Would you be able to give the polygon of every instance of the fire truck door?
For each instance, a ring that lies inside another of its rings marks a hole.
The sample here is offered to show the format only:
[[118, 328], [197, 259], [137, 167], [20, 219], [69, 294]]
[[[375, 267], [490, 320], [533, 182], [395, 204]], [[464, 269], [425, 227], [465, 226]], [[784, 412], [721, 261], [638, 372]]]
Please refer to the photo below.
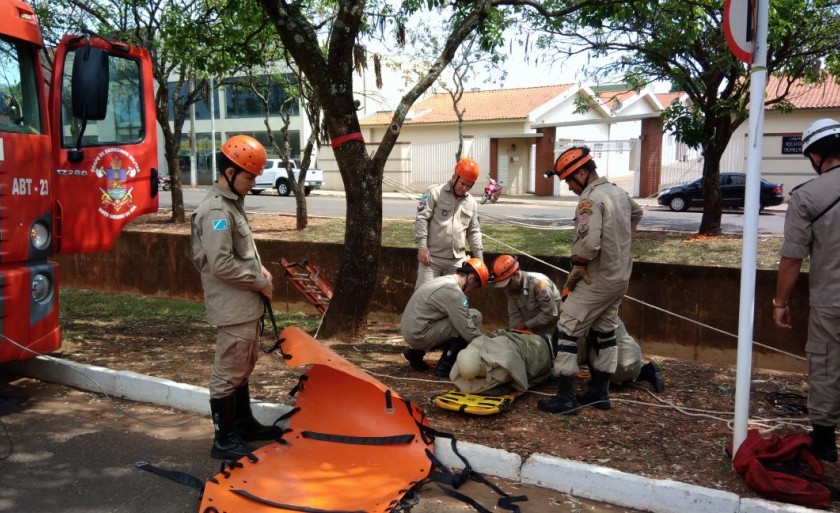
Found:
[[[157, 134], [151, 59], [147, 50], [94, 38], [67, 36], [62, 40], [55, 57], [50, 89], [51, 134], [53, 141], [54, 190], [56, 195], [54, 253], [77, 253], [109, 250], [123, 227], [135, 217], [158, 210]], [[73, 95], [98, 100], [99, 106], [87, 108], [93, 116], [79, 115], [78, 101]], [[91, 90], [100, 90], [105, 96], [91, 94]], [[107, 83], [98, 88], [99, 81], [107, 77]], [[89, 60], [97, 61], [91, 66]]]

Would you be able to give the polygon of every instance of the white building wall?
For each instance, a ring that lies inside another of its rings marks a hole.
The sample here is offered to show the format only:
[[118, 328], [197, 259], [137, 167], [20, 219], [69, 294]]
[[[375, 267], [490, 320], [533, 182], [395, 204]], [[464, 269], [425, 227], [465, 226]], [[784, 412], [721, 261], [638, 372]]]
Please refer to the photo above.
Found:
[[[763, 130], [764, 134], [762, 149], [762, 177], [769, 181], [783, 184], [786, 195], [794, 188], [816, 176], [808, 160], [800, 154], [782, 154], [783, 137], [800, 137], [804, 129], [818, 119], [827, 117], [840, 118], [840, 110], [815, 110], [801, 110], [786, 114], [775, 111], [766, 111]], [[738, 137], [747, 140], [749, 124], [745, 121], [733, 136], [733, 141]], [[746, 154], [743, 161], [746, 162]]]

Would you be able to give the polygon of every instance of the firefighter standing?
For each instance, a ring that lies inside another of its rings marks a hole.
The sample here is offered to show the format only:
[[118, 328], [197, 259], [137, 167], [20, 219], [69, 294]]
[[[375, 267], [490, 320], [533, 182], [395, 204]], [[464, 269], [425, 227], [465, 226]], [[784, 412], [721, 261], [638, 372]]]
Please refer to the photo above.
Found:
[[[559, 319], [562, 303], [561, 294], [550, 278], [542, 274], [522, 270], [516, 258], [510, 255], [500, 255], [493, 263], [493, 275], [494, 287], [504, 287], [508, 302], [509, 325], [512, 330], [524, 330], [537, 334], [551, 337]], [[664, 377], [658, 364], [652, 361], [642, 364], [642, 353], [641, 348], [634, 338], [628, 333], [622, 321], [618, 318], [615, 333], [617, 345], [617, 367], [610, 380], [612, 384], [620, 385], [628, 382], [641, 381], [648, 381], [657, 393], [665, 389]], [[586, 365], [590, 357], [588, 340], [592, 335], [591, 329], [587, 336], [578, 337], [578, 365]]]
[[[610, 381], [617, 367], [617, 354], [615, 330], [618, 325], [618, 310], [629, 283], [632, 267], [631, 243], [632, 233], [642, 216], [641, 207], [620, 188], [597, 174], [595, 164], [587, 147], [572, 147], [563, 152], [556, 161], [553, 170], [548, 172], [565, 181], [571, 190], [580, 197], [575, 216], [575, 236], [571, 253], [572, 268], [563, 288], [570, 292], [563, 304], [557, 327], [552, 337], [557, 352], [552, 372], [558, 381], [558, 393], [550, 399], [538, 402], [539, 409], [551, 413], [571, 413], [578, 403], [604, 409], [610, 409], [608, 393]], [[578, 338], [587, 334], [591, 327], [593, 340], [589, 353], [591, 378], [588, 391], [575, 397], [575, 379], [578, 372]]]
[[273, 292], [272, 276], [261, 263], [244, 209], [244, 197], [254, 185], [256, 176], [261, 174], [267, 158], [264, 147], [254, 138], [236, 134], [225, 142], [218, 157], [218, 167], [221, 171], [221, 179], [216, 182], [196, 209], [191, 220], [191, 246], [193, 263], [200, 272], [209, 323], [217, 327], [215, 358], [209, 381], [210, 403], [215, 433], [211, 456], [220, 459], [237, 459], [252, 452], [246, 441], [275, 439], [283, 433], [278, 427], [261, 425], [252, 415], [248, 379], [257, 361], [261, 319], [264, 313], [264, 298], [271, 299]]
[[798, 279], [803, 259], [810, 256], [809, 289], [809, 323], [805, 348], [808, 360], [807, 371], [809, 388], [807, 405], [812, 427], [812, 453], [820, 459], [831, 462], [838, 461], [835, 428], [840, 420], [840, 256], [840, 231], [836, 228], [840, 222], [840, 123], [832, 119], [819, 119], [809, 126], [802, 134], [802, 151], [811, 163], [818, 176], [791, 191], [785, 222], [784, 237], [778, 271], [776, 293], [772, 301], [774, 322], [778, 328], [791, 329], [789, 298]]
[[403, 353], [413, 369], [424, 372], [428, 367], [423, 360], [425, 352], [442, 346], [444, 352], [435, 370], [435, 375], [447, 378], [458, 354], [470, 341], [481, 335], [479, 327], [483, 318], [478, 310], [470, 309], [466, 293], [486, 285], [489, 278], [489, 271], [483, 262], [476, 258], [469, 258], [454, 274], [435, 278], [415, 290], [401, 317], [401, 333], [409, 347]]
[[417, 247], [418, 270], [415, 291], [423, 284], [436, 277], [452, 274], [466, 260], [465, 245], [465, 238], [469, 240], [470, 249], [474, 257], [483, 260], [482, 236], [478, 216], [478, 204], [468, 192], [479, 176], [479, 166], [473, 159], [463, 158], [457, 162], [452, 178], [447, 183], [432, 186], [424, 193], [417, 207], [414, 236]]

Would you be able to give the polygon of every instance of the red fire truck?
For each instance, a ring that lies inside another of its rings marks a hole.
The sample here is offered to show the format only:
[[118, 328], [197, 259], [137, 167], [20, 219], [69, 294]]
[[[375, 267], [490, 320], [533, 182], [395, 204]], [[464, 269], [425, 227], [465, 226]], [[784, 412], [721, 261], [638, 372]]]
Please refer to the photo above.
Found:
[[40, 56], [45, 51], [38, 21], [32, 8], [19, 0], [0, 0], [0, 189], [0, 363], [28, 358], [57, 349], [60, 345], [58, 305], [58, 265], [49, 257], [62, 254], [109, 250], [122, 228], [136, 216], [158, 210], [157, 137], [151, 59], [147, 51], [91, 35], [64, 37], [57, 48], [45, 50], [53, 55], [53, 65], [47, 78]]

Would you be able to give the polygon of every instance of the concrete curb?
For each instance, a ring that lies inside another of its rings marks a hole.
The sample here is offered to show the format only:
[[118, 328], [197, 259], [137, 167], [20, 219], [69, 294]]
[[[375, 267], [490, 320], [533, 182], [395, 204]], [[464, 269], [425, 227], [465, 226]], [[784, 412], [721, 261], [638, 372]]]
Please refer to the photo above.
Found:
[[[534, 485], [583, 498], [658, 513], [689, 511], [693, 513], [818, 513], [818, 510], [758, 499], [741, 498], [737, 494], [669, 480], [651, 479], [607, 468], [536, 453], [524, 460], [518, 454], [466, 442], [457, 442], [455, 446], [477, 472], [527, 484]], [[38, 357], [33, 359], [6, 364], [4, 369], [14, 374], [140, 402], [145, 402], [209, 415], [208, 389], [135, 373], [85, 365], [50, 357]], [[462, 469], [465, 463], [455, 454], [450, 439], [438, 438], [435, 443], [435, 455], [448, 467]], [[252, 403], [254, 414], [261, 422], [269, 423], [291, 410], [291, 406], [263, 403]]]
[[[115, 371], [107, 368], [85, 365], [66, 360], [42, 356], [33, 359], [9, 363], [4, 368], [10, 372], [40, 380], [70, 386], [89, 391], [139, 402], [145, 402], [209, 416], [209, 391], [205, 388], [126, 371]], [[279, 417], [291, 410], [291, 406], [266, 403], [252, 402], [252, 410], [255, 418], [264, 423], [272, 423]]]

